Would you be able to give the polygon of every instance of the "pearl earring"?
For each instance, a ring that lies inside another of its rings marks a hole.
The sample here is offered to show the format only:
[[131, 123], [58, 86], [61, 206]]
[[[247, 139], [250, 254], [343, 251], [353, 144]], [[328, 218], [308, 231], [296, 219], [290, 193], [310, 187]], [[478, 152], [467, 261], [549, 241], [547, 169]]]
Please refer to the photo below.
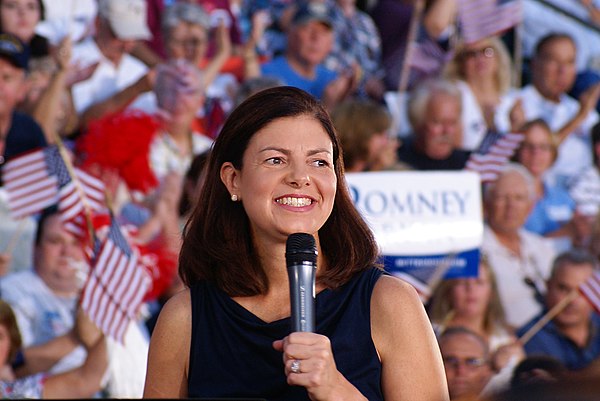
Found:
[[231, 200], [234, 202], [237, 202], [238, 200], [238, 196], [236, 194], [232, 194], [231, 196]]

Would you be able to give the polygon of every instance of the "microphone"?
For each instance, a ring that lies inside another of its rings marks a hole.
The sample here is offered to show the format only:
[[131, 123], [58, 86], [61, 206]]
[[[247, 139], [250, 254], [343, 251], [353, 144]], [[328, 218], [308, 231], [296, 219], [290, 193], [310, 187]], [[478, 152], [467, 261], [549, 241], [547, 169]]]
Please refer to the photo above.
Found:
[[314, 236], [304, 233], [295, 233], [288, 236], [286, 244], [286, 262], [290, 288], [291, 314], [291, 318], [292, 332], [302, 331], [303, 332], [315, 332], [315, 286], [317, 253]]

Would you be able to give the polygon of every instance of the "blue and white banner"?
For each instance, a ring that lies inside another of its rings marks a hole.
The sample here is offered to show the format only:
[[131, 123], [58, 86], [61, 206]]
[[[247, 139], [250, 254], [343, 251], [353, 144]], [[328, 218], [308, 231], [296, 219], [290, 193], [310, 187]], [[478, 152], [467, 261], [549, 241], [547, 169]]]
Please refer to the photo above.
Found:
[[393, 171], [386, 172], [348, 173], [346, 177], [354, 203], [373, 231], [382, 253], [386, 270], [393, 274], [397, 272], [407, 273], [426, 283], [442, 264], [446, 270], [445, 277], [476, 276], [479, 262], [479, 250], [482, 241], [483, 227], [480, 180], [477, 173], [466, 171], [440, 172]]

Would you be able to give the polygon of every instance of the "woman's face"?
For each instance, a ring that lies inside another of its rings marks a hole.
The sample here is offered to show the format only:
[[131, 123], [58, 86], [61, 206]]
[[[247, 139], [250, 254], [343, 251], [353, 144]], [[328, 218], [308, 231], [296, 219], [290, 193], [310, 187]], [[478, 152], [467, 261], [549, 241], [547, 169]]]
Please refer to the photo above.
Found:
[[452, 302], [453, 308], [457, 316], [475, 317], [484, 315], [490, 301], [491, 291], [491, 285], [488, 271], [484, 268], [480, 268], [479, 277], [473, 278], [467, 278], [457, 279], [451, 293]]
[[249, 218], [254, 239], [260, 241], [280, 241], [291, 233], [302, 232], [315, 235], [329, 217], [333, 207], [337, 184], [337, 179], [334, 168], [332, 141], [319, 122], [310, 116], [297, 116], [278, 119], [265, 126], [252, 137], [243, 155], [243, 166], [241, 170], [228, 169], [232, 175], [231, 185], [228, 185], [229, 192], [239, 197]]
[[524, 133], [525, 137], [521, 145], [519, 152], [519, 162], [525, 166], [536, 178], [540, 177], [552, 166], [554, 159], [553, 147], [551, 133], [541, 125], [533, 125]]
[[206, 53], [208, 46], [208, 34], [202, 26], [192, 24], [184, 22], [181, 22], [170, 31], [166, 41], [166, 51], [170, 59], [184, 59], [198, 67]]
[[384, 131], [384, 132], [374, 134], [369, 140], [368, 145], [368, 157], [367, 157], [370, 168], [374, 170], [386, 169], [394, 165], [397, 161], [396, 153], [399, 146], [398, 142], [395, 138], [391, 138], [388, 132]]
[[41, 17], [41, 12], [39, 0], [1, 0], [0, 5], [0, 22], [5, 32], [12, 33], [24, 42], [28, 44], [35, 34], [35, 28]]
[[10, 335], [8, 329], [4, 324], [0, 324], [0, 367], [10, 362], [8, 359], [11, 347], [11, 342]]
[[466, 80], [483, 77], [492, 78], [496, 74], [498, 66], [498, 56], [496, 50], [489, 42], [481, 41], [466, 45], [461, 53], [463, 72]]

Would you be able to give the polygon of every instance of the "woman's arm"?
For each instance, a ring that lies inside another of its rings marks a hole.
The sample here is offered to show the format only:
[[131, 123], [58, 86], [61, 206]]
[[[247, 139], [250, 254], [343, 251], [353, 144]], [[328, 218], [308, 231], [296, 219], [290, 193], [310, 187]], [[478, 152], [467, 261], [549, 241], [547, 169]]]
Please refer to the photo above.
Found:
[[591, 111], [595, 108], [600, 96], [600, 84], [596, 83], [581, 94], [579, 98], [580, 108], [573, 118], [569, 121], [555, 133], [556, 142], [558, 146], [575, 130], [585, 121]]
[[15, 370], [17, 377], [25, 377], [36, 373], [48, 371], [53, 366], [61, 359], [75, 349], [79, 344], [76, 338], [75, 334], [72, 330], [62, 335], [54, 338], [45, 343], [32, 346], [23, 349], [23, 353], [25, 364]]
[[161, 312], [151, 338], [148, 359], [148, 365], [144, 393], [144, 398], [178, 398], [187, 397], [187, 386], [189, 358], [191, 339], [191, 300], [189, 290], [185, 290], [175, 295], [166, 303]]
[[101, 331], [80, 308], [77, 313], [77, 318], [74, 330], [80, 343], [84, 345], [87, 351], [86, 359], [82, 366], [54, 376], [49, 376], [45, 381], [42, 394], [44, 398], [86, 398], [91, 397], [101, 389], [102, 380], [108, 366], [108, 358], [106, 341]]
[[105, 338], [101, 337], [94, 346], [88, 349], [88, 354], [83, 365], [77, 368], [54, 376], [50, 376], [46, 379], [43, 390], [43, 398], [86, 398], [91, 397], [101, 389], [101, 382], [108, 365], [107, 347]]
[[104, 100], [91, 105], [80, 115], [80, 126], [86, 129], [92, 120], [98, 119], [109, 114], [119, 112], [123, 110], [133, 102], [139, 96], [145, 93], [153, 90], [156, 79], [156, 69], [150, 69], [146, 74], [141, 77], [135, 82]]
[[203, 71], [203, 84], [205, 89], [213, 82], [218, 75], [221, 69], [231, 55], [232, 53], [232, 45], [228, 30], [222, 22], [215, 30], [217, 47], [217, 51]]
[[426, 31], [431, 38], [437, 39], [445, 32], [447, 28], [455, 23], [458, 5], [456, 0], [433, 0], [423, 15], [423, 25]]
[[440, 351], [434, 333], [423, 306], [415, 290], [408, 284], [394, 277], [384, 276], [376, 284], [371, 301], [371, 316], [372, 336], [382, 363], [382, 385], [385, 401], [441, 401], [449, 399], [444, 369]]
[[63, 93], [68, 86], [68, 77], [72, 52], [72, 45], [71, 38], [67, 35], [60, 43], [54, 51], [54, 56], [56, 60], [57, 69], [54, 73], [49, 82], [30, 112], [31, 116], [37, 121], [45, 134], [46, 140], [49, 144], [54, 144], [60, 132], [56, 132], [56, 122], [59, 115], [62, 111], [62, 102], [61, 100]]

